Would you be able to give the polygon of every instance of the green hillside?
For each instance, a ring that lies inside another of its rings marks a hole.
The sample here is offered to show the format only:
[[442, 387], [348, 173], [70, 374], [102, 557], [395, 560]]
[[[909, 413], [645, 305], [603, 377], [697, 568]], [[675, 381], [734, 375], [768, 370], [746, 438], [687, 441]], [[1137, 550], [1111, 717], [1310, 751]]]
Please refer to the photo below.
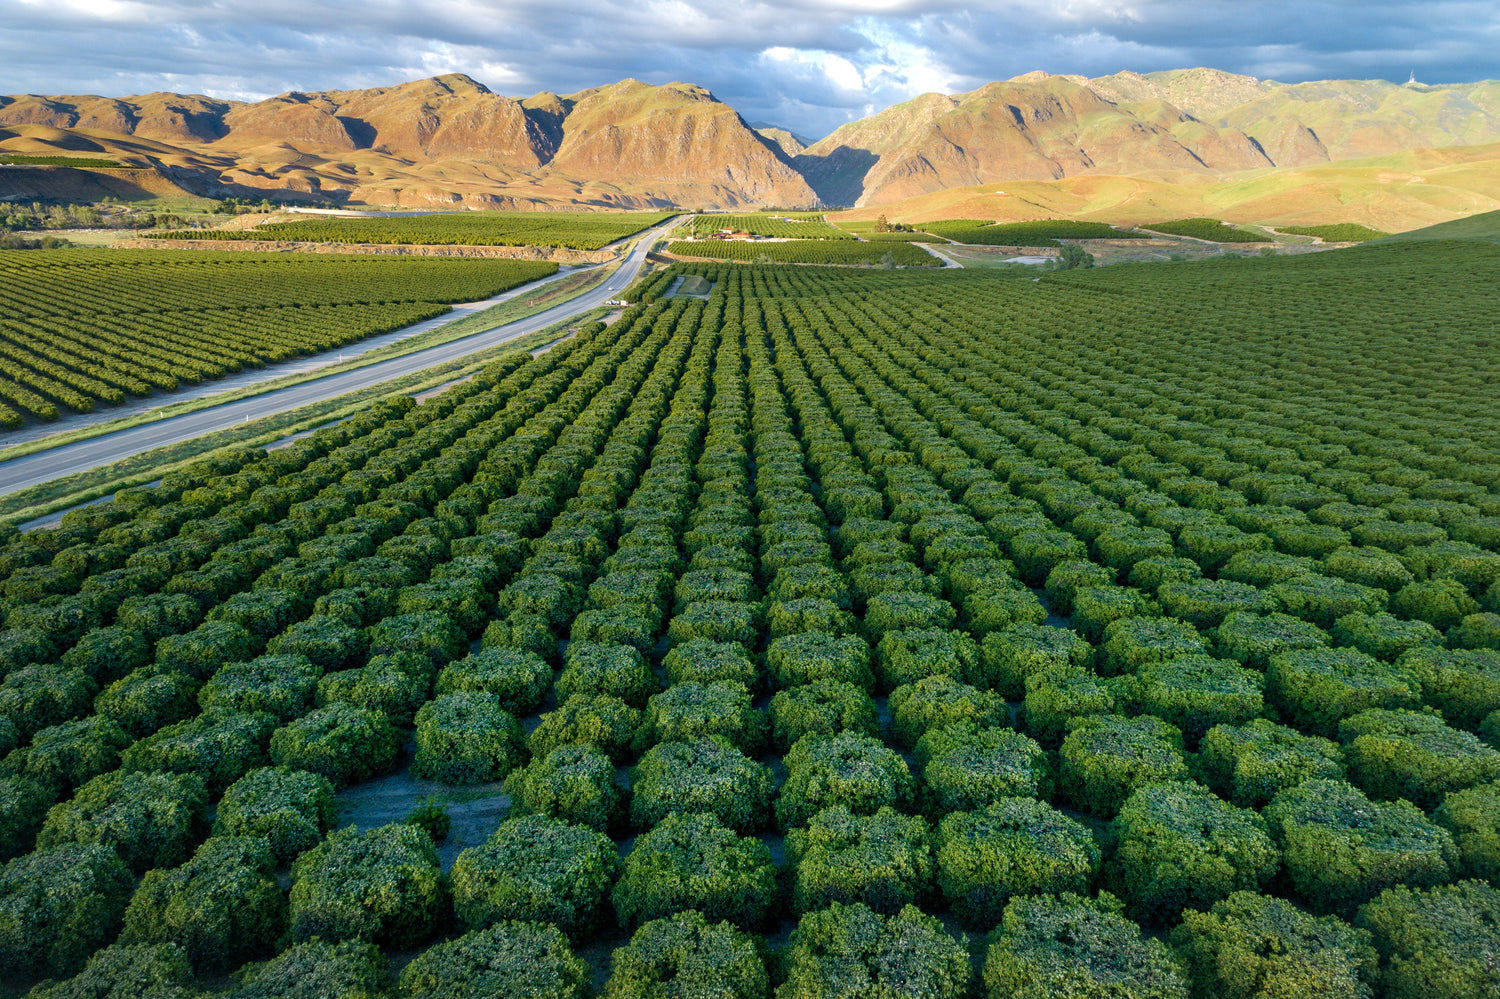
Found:
[[1374, 242], [1454, 240], [1480, 240], [1488, 242], [1500, 242], [1500, 210], [1485, 213], [1438, 224], [1385, 237]]

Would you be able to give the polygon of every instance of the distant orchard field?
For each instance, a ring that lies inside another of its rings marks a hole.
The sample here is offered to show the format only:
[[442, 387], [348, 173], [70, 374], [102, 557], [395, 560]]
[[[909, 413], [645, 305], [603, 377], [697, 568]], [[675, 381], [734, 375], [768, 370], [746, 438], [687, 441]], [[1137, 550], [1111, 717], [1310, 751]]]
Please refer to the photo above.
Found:
[[856, 237], [850, 232], [834, 227], [825, 221], [820, 213], [764, 213], [733, 215], [709, 213], [696, 216], [693, 223], [693, 234], [700, 237], [726, 230], [737, 230], [768, 237], [803, 239], [829, 239], [852, 240]]
[[904, 267], [941, 267], [943, 262], [922, 249], [903, 243], [873, 243], [850, 240], [826, 240], [810, 239], [778, 242], [726, 241], [705, 240], [671, 242], [666, 250], [673, 255], [726, 260], [755, 261], [764, 259], [776, 263], [855, 264], [878, 265], [888, 259], [893, 265]]
[[1390, 235], [1380, 230], [1375, 230], [1362, 225], [1350, 223], [1311, 226], [1277, 226], [1277, 231], [1288, 234], [1317, 237], [1330, 242], [1362, 242]]
[[[1493, 297], [1500, 245], [1431, 242], [1282, 257], [1113, 266], [1019, 278], [978, 271], [690, 263], [661, 269], [625, 295], [642, 301], [696, 274], [712, 291], [635, 305], [534, 358], [520, 351], [424, 403], [393, 399], [276, 450], [230, 449], [28, 534], [0, 537], [0, 977], [10, 988], [81, 974], [32, 996], [227, 994], [235, 999], [339, 996], [760, 999], [1336, 996], [1357, 999], [1492, 997], [1500, 938], [1500, 436]], [[249, 261], [239, 305], [299, 278]]]
[[0, 165], [64, 166], [86, 169], [104, 169], [108, 168], [123, 169], [130, 168], [112, 159], [92, 157], [82, 157], [59, 155], [29, 155], [9, 153], [0, 153]]
[[916, 228], [962, 244], [983, 245], [1007, 245], [1045, 247], [1057, 246], [1057, 239], [1146, 239], [1151, 237], [1124, 229], [1117, 229], [1105, 223], [1055, 219], [993, 224], [983, 220], [970, 220], [958, 219], [917, 224]]
[[1239, 229], [1218, 219], [1206, 218], [1192, 218], [1149, 224], [1142, 227], [1151, 231], [1222, 243], [1245, 242], [1264, 242], [1266, 237]]
[[97, 403], [111, 404], [271, 362], [341, 346], [445, 313], [454, 302], [478, 301], [557, 271], [551, 262], [357, 256], [214, 253], [186, 255], [180, 251], [74, 250], [0, 251], [0, 427], [19, 427], [24, 416], [54, 420], [62, 410], [90, 411]]
[[207, 240], [273, 240], [375, 244], [511, 246], [549, 246], [585, 250], [597, 249], [656, 225], [678, 213], [669, 212], [592, 213], [588, 212], [463, 212], [384, 218], [353, 218], [323, 217], [267, 224], [248, 230], [197, 230], [151, 234], [153, 238]]

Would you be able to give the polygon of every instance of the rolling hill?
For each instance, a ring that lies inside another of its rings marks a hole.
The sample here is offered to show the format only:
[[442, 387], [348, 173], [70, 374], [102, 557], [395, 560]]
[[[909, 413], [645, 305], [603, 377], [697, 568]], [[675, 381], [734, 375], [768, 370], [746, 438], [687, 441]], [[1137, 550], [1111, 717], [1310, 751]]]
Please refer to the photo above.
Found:
[[872, 220], [882, 213], [895, 222], [910, 223], [959, 218], [1013, 221], [1061, 217], [1117, 223], [1141, 224], [1179, 218], [1208, 216], [1238, 223], [1313, 225], [1351, 222], [1394, 233], [1500, 209], [1500, 142], [1487, 145], [1408, 151], [1377, 157], [1296, 168], [1265, 168], [1216, 179], [1199, 175], [1168, 180], [1114, 175], [1092, 174], [1047, 181], [1019, 181], [951, 188], [837, 214], [836, 221]]
[[1500, 210], [1499, 210], [1387, 236], [1373, 242], [1418, 242], [1464, 240], [1500, 243]]

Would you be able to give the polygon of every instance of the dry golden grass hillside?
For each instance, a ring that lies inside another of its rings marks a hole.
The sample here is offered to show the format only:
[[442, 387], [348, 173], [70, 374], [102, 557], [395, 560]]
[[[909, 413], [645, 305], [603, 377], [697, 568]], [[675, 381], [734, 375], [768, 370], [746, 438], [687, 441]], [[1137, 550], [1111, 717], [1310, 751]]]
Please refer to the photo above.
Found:
[[1277, 225], [1314, 225], [1350, 222], [1393, 233], [1500, 209], [1500, 143], [1486, 145], [1409, 151], [1374, 158], [1291, 169], [1270, 168], [1227, 175], [1221, 180], [1198, 177], [1173, 181], [1094, 175], [1050, 181], [1017, 181], [957, 188], [837, 214], [835, 220], [860, 221], [884, 214], [893, 221], [909, 223], [960, 218], [1020, 221], [1042, 218], [1066, 218], [1134, 224], [1206, 215], [1237, 223]]

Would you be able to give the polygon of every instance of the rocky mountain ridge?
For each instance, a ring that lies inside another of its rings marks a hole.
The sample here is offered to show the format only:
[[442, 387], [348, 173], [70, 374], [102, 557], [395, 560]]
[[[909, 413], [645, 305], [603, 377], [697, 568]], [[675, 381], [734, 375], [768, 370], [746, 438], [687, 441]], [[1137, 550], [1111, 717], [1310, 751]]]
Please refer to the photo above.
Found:
[[860, 206], [893, 202], [944, 189], [1017, 180], [1055, 180], [1089, 174], [1165, 179], [1198, 173], [1214, 180], [1227, 173], [1370, 157], [1412, 149], [1481, 144], [1500, 140], [1500, 81], [1426, 88], [1378, 81], [1331, 81], [1286, 85], [1205, 68], [1147, 74], [1123, 73], [1097, 79], [1032, 73], [957, 95], [927, 94], [837, 129], [793, 160], [825, 202]]
[[253, 191], [299, 194], [341, 201], [410, 206], [533, 207], [560, 205], [636, 208], [705, 204], [723, 208], [766, 203], [813, 206], [817, 198], [775, 141], [764, 138], [706, 90], [689, 84], [649, 86], [633, 79], [565, 96], [545, 92], [522, 100], [502, 96], [461, 73], [391, 87], [309, 93], [294, 92], [251, 103], [163, 93], [130, 98], [20, 96], [0, 98], [0, 129], [46, 146], [50, 129], [89, 141], [101, 151], [143, 156], [148, 163], [216, 171], [221, 183]]
[[1287, 85], [1205, 68], [1096, 78], [1032, 73], [956, 95], [926, 94], [846, 125], [810, 145], [782, 128], [747, 121], [705, 89], [684, 82], [653, 86], [632, 79], [568, 95], [502, 96], [462, 73], [362, 90], [287, 93], [252, 103], [162, 92], [129, 98], [24, 95], [0, 98], [0, 152], [92, 152], [151, 167], [196, 193], [236, 192], [405, 207], [704, 207], [879, 205], [956, 187], [1098, 175], [1177, 179], [1311, 165], [1415, 149], [1500, 142], [1500, 82], [1425, 87], [1373, 81], [1326, 81]]

